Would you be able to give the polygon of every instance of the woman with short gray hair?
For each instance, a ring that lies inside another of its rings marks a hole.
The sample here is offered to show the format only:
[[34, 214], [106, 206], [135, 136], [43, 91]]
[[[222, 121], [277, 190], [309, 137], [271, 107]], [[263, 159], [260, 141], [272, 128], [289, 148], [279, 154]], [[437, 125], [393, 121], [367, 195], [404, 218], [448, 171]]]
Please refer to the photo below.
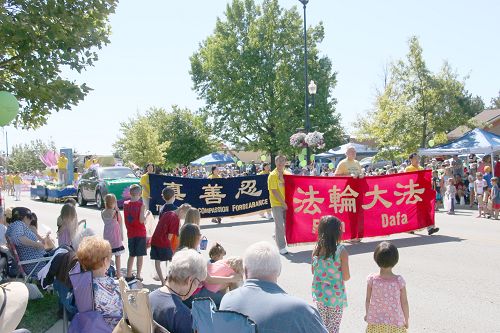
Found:
[[207, 264], [201, 254], [191, 249], [185, 249], [175, 253], [169, 266], [168, 277], [164, 286], [152, 292], [149, 297], [154, 320], [171, 332], [180, 333], [192, 333], [192, 319], [190, 310], [182, 301], [190, 297], [206, 278], [207, 274]]

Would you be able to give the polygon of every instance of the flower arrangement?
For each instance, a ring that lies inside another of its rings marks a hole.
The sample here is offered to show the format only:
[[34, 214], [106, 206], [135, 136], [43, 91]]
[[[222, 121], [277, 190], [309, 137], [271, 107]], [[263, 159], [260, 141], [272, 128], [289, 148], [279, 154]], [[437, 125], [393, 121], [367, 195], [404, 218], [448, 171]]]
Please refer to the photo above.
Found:
[[316, 147], [321, 149], [325, 147], [325, 141], [324, 143], [323, 133], [317, 132], [319, 131], [313, 131], [315, 132], [311, 132], [306, 135], [304, 140], [307, 146], [311, 147], [312, 148]]
[[294, 147], [303, 148], [307, 147], [306, 140], [305, 142], [306, 136], [306, 134], [302, 132], [300, 132], [293, 134], [290, 138], [290, 144]]

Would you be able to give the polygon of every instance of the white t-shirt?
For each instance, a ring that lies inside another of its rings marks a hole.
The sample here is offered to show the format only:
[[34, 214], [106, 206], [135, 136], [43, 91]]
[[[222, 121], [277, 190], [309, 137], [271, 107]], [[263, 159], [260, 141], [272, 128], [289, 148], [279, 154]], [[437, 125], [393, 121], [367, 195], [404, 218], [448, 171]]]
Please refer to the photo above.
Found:
[[5, 236], [7, 228], [5, 225], [1, 224], [0, 225], [0, 246], [5, 245], [6, 245], [6, 240]]
[[469, 190], [473, 189], [474, 187], [474, 176], [470, 175], [468, 176], [469, 186]]
[[477, 179], [475, 180], [476, 194], [478, 195], [482, 195], [484, 192], [484, 187], [488, 186], [486, 180], [482, 179], [481, 180]]

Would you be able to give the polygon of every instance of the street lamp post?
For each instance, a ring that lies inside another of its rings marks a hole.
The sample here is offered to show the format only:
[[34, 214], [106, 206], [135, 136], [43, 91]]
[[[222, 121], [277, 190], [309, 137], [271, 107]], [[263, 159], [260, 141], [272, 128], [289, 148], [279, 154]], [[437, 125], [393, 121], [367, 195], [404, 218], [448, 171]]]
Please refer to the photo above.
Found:
[[315, 97], [317, 90], [317, 86], [313, 80], [311, 80], [308, 86], [308, 91], [312, 98], [311, 108], [314, 109], [315, 105]]
[[[317, 86], [313, 80], [311, 80], [308, 86], [308, 91], [312, 98], [311, 109], [314, 109], [315, 105], [315, 97], [317, 89]], [[310, 154], [309, 145], [307, 149], [308, 155], [308, 159]], [[309, 112], [307, 115], [307, 119], [309, 120]], [[308, 161], [308, 163], [311, 163], [313, 161]]]
[[[298, 0], [303, 4], [304, 16], [303, 23], [304, 21], [304, 66], [305, 98], [305, 114], [306, 118], [305, 123], [305, 127], [306, 135], [310, 130], [310, 118], [308, 104], [308, 84], [307, 61], [307, 38], [306, 15], [306, 6], [310, 0]], [[307, 152], [306, 156], [307, 160], [307, 163], [310, 163], [310, 149], [311, 148], [307, 147]]]

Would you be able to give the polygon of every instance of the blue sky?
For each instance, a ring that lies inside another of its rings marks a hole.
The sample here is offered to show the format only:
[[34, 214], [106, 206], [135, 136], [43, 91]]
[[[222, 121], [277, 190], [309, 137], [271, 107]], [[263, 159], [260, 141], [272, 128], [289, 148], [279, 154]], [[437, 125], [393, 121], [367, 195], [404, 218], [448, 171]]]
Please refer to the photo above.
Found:
[[[228, 1], [220, 0], [203, 1], [199, 0], [168, 1], [160, 0], [122, 0], [111, 20], [112, 31], [111, 44], [100, 51], [100, 59], [94, 67], [81, 74], [69, 72], [66, 76], [79, 82], [85, 82], [94, 89], [87, 98], [71, 111], [62, 111], [51, 116], [46, 126], [36, 131], [22, 131], [7, 127], [9, 146], [38, 138], [55, 141], [57, 146], [75, 148], [81, 153], [109, 154], [113, 151], [112, 146], [119, 134], [119, 123], [152, 106], [169, 108], [173, 104], [197, 110], [202, 104], [191, 88], [189, 56], [197, 50], [199, 43], [212, 33], [217, 17], [222, 17]], [[428, 67], [434, 71], [438, 71], [444, 60], [448, 60], [461, 76], [470, 75], [466, 86], [472, 94], [481, 96], [487, 104], [500, 91], [500, 45], [498, 41], [500, 30], [500, 0], [442, 0], [438, 1], [424, 0], [401, 1], [391, 0], [365, 0], [351, 1], [329, 0], [310, 0], [307, 9], [307, 25], [323, 21], [325, 28], [325, 40], [320, 46], [321, 51], [332, 59], [334, 68], [338, 73], [338, 84], [333, 93], [338, 101], [337, 110], [342, 116], [343, 125], [349, 129], [356, 116], [365, 114], [373, 104], [376, 88], [381, 86], [383, 67], [389, 62], [402, 58], [408, 52], [407, 41], [412, 34], [419, 37]], [[290, 8], [295, 5], [303, 12], [299, 0], [280, 0], [282, 7]]]

